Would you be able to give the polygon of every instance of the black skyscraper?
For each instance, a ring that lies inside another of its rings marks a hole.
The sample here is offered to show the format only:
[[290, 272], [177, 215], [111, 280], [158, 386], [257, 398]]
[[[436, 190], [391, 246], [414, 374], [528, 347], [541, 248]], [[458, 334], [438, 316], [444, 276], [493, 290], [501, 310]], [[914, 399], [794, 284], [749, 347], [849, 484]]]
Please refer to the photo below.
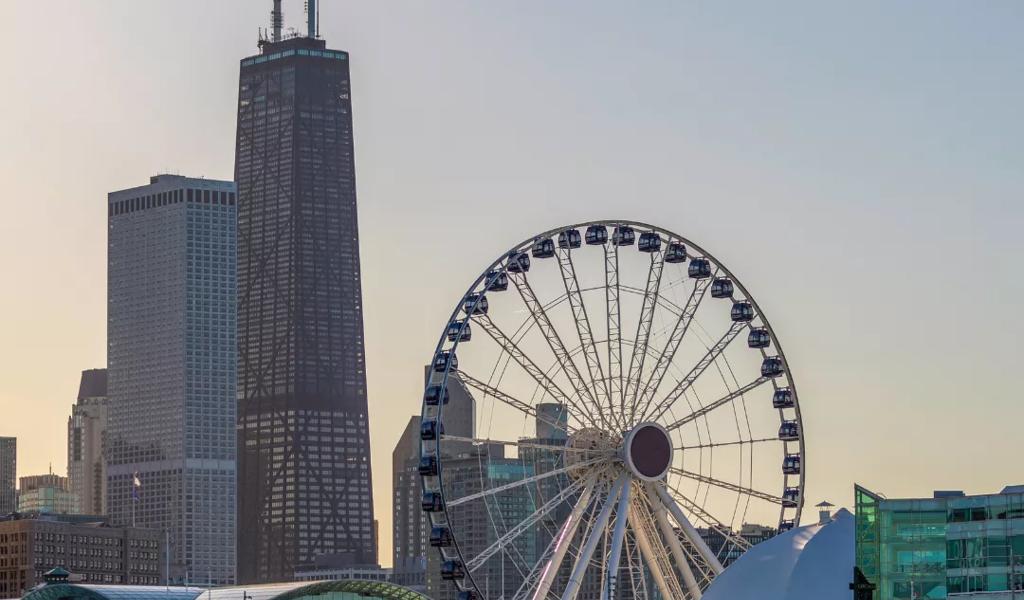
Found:
[[348, 53], [326, 49], [325, 41], [316, 38], [315, 19], [310, 19], [310, 36], [281, 39], [277, 14], [274, 38], [260, 43], [261, 54], [241, 60], [235, 174], [238, 189], [239, 401], [238, 464], [238, 582], [290, 581], [297, 566], [376, 563], [371, 482]]

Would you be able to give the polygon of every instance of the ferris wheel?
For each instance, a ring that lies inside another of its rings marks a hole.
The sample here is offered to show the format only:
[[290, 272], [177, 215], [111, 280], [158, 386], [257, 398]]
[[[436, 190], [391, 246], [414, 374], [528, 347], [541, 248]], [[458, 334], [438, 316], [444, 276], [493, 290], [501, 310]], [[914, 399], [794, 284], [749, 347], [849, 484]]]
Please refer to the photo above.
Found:
[[423, 489], [422, 506], [430, 521], [429, 544], [437, 549], [427, 580], [447, 581], [448, 591], [459, 600], [495, 599], [514, 600], [645, 598], [697, 598], [730, 561], [752, 544], [743, 528], [762, 523], [782, 532], [798, 524], [803, 503], [805, 452], [797, 391], [775, 332], [749, 292], [725, 266], [693, 242], [659, 227], [628, 221], [598, 221], [559, 228], [529, 238], [495, 259], [459, 298], [428, 367], [422, 412], [419, 471]]

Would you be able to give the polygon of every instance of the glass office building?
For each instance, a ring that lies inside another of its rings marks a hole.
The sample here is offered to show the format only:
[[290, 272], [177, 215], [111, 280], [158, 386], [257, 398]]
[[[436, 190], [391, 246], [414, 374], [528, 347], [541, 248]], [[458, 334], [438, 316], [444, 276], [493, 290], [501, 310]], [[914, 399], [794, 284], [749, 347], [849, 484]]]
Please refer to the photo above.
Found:
[[932, 498], [912, 499], [887, 499], [860, 486], [855, 486], [856, 519], [856, 566], [875, 587], [875, 600], [958, 598], [982, 597], [992, 600], [1024, 598], [1024, 486], [1007, 487], [999, 494], [966, 496], [961, 492], [936, 492]]
[[236, 461], [235, 456], [237, 342], [236, 337], [236, 192], [233, 182], [189, 178], [175, 175], [156, 175], [148, 185], [108, 194], [108, 337], [107, 508], [114, 523], [168, 531], [171, 581], [223, 585], [235, 582]]

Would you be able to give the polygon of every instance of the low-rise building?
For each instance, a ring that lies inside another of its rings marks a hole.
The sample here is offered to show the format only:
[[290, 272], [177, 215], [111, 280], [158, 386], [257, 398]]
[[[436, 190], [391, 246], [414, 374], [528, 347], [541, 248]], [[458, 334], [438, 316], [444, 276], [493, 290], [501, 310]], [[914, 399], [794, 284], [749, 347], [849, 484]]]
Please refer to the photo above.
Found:
[[17, 598], [42, 581], [44, 574], [57, 566], [69, 570], [71, 581], [102, 584], [156, 585], [164, 583], [164, 536], [159, 530], [111, 527], [103, 517], [95, 516], [15, 513], [0, 519], [0, 598]]
[[874, 588], [874, 600], [907, 600], [953, 598], [984, 598], [988, 600], [1008, 600], [1024, 597], [1024, 486], [1010, 486], [995, 494], [968, 496], [959, 491], [936, 491], [931, 498], [889, 499], [856, 485], [856, 565], [860, 575]]
[[19, 478], [18, 512], [25, 513], [33, 512], [59, 514], [75, 514], [78, 502], [76, 496], [70, 489], [69, 478], [50, 473], [42, 475], [28, 476]]

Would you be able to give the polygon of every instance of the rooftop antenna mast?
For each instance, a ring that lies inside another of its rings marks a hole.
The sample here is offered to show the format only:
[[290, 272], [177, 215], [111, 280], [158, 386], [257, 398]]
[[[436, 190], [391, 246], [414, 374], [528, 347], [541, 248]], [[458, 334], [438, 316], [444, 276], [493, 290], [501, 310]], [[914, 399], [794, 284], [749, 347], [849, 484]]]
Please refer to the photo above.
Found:
[[277, 42], [281, 41], [282, 37], [281, 35], [283, 24], [282, 0], [274, 0], [273, 4], [272, 19], [272, 41]]
[[317, 0], [307, 0], [306, 4], [307, 18], [307, 37], [311, 38], [315, 38], [319, 37], [318, 32], [318, 11]]

